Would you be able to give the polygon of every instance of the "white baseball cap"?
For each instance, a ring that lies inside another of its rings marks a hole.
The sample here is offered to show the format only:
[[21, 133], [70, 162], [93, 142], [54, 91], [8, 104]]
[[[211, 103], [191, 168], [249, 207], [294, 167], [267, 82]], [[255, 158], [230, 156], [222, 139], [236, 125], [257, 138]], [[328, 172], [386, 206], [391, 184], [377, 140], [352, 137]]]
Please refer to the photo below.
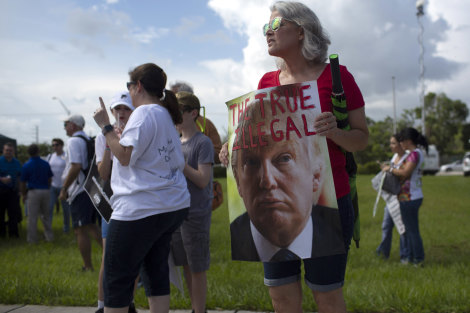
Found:
[[131, 109], [132, 110], [134, 110], [134, 106], [132, 104], [132, 100], [128, 91], [123, 91], [114, 95], [112, 99], [111, 100], [110, 109], [114, 109], [116, 106], [120, 105], [124, 105]]
[[85, 121], [82, 115], [71, 115], [64, 121], [67, 122], [71, 122], [82, 128], [84, 127], [85, 123]]

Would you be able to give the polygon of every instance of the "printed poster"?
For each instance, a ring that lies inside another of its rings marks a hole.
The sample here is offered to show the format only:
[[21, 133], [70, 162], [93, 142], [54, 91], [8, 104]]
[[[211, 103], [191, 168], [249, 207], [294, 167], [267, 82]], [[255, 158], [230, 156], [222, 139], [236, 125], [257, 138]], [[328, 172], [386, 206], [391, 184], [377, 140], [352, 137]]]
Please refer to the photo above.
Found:
[[373, 211], [373, 217], [375, 217], [380, 197], [386, 202], [386, 206], [400, 236], [405, 233], [405, 226], [402, 220], [399, 201], [397, 195], [394, 195], [382, 189], [385, 177], [385, 172], [379, 172], [372, 180], [372, 187], [378, 192], [377, 195], [376, 200], [374, 204]]
[[103, 218], [109, 223], [111, 217], [112, 211], [110, 200], [113, 193], [110, 185], [110, 181], [104, 181], [99, 175], [95, 160], [96, 155], [92, 161], [92, 165], [88, 173], [84, 186], [85, 190], [93, 203], [96, 209]]
[[317, 135], [313, 126], [315, 118], [321, 113], [321, 108], [316, 80], [304, 83], [268, 88], [254, 91], [227, 102], [229, 114], [228, 133], [229, 165], [227, 169], [227, 184], [232, 256], [232, 260], [273, 262], [309, 258], [344, 253], [344, 246], [326, 137]]

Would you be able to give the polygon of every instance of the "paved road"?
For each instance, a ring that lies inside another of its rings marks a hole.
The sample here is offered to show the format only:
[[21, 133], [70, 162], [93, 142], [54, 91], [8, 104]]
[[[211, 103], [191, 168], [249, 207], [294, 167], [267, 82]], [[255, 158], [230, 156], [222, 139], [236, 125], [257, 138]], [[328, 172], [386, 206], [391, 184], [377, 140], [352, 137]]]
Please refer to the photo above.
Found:
[[[29, 305], [6, 305], [0, 304], [0, 313], [64, 313], [93, 313], [96, 311], [96, 307], [69, 307], [57, 306], [49, 307], [51, 306]], [[222, 311], [214, 310], [208, 310], [207, 313], [253, 313], [255, 312], [246, 311], [226, 310]], [[191, 310], [170, 310], [170, 313], [191, 313]], [[138, 309], [138, 313], [149, 313], [149, 310]]]

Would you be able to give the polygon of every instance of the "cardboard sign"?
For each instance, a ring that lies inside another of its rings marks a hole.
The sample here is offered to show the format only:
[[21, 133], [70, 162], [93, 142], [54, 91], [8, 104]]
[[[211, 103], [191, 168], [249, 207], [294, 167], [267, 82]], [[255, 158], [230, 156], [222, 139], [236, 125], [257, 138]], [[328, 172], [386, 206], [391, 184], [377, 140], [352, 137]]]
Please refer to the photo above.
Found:
[[95, 160], [96, 155], [92, 161], [92, 165], [88, 173], [84, 186], [85, 190], [99, 213], [106, 221], [108, 224], [111, 217], [112, 211], [110, 200], [113, 193], [110, 185], [110, 181], [104, 181], [99, 175]]
[[344, 246], [333, 178], [326, 139], [317, 135], [313, 126], [315, 118], [321, 113], [321, 108], [316, 80], [303, 83], [268, 88], [254, 91], [227, 102], [229, 112], [228, 145], [230, 163], [227, 169], [227, 186], [232, 248], [232, 259], [251, 261], [282, 261], [315, 257], [344, 253]]

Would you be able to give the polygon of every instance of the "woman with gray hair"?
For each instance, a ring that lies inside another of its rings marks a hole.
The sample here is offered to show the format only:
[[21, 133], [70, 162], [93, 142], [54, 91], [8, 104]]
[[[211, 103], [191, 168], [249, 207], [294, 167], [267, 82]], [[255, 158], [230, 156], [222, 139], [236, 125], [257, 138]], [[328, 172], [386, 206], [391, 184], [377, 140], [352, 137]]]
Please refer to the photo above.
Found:
[[[333, 112], [333, 105], [331, 100], [332, 84], [330, 65], [326, 63], [328, 47], [330, 41], [315, 13], [302, 3], [278, 1], [272, 6], [270, 20], [263, 28], [267, 43], [269, 55], [277, 57], [278, 70], [267, 73], [260, 80], [258, 89], [317, 80], [322, 113], [315, 118], [314, 127], [318, 135], [326, 137], [333, 176], [346, 253], [316, 258], [304, 259], [305, 279], [307, 286], [312, 290], [319, 312], [347, 312], [342, 290], [349, 247], [353, 231], [354, 213], [350, 193], [350, 188], [344, 151], [352, 152], [364, 149], [367, 145], [368, 137], [363, 97], [353, 77], [344, 66], [340, 66], [341, 78], [347, 102], [347, 112], [351, 129], [347, 131], [339, 128]], [[300, 280], [301, 272], [301, 260], [281, 262], [264, 262], [265, 283], [268, 287], [274, 308], [276, 312], [302, 312], [302, 293]], [[226, 145], [220, 154], [220, 159], [228, 161]]]
[[[352, 152], [364, 149], [367, 145], [368, 133], [362, 95], [352, 76], [345, 67], [341, 67], [341, 76], [347, 100], [347, 107], [351, 129], [347, 131], [338, 128], [331, 100], [332, 86], [330, 65], [325, 63], [330, 40], [314, 12], [302, 3], [278, 1], [272, 6], [270, 22], [262, 28], [267, 41], [269, 54], [278, 58], [279, 71], [266, 73], [259, 82], [259, 89], [275, 86], [316, 80], [318, 85], [322, 113], [315, 119], [314, 126], [319, 136], [326, 136], [342, 227], [345, 249], [348, 251], [353, 231], [354, 215], [350, 193], [349, 178], [346, 170], [343, 150]], [[304, 260], [305, 276], [306, 285], [312, 290], [319, 312], [347, 312], [342, 290], [347, 259], [347, 253]], [[269, 288], [270, 295], [276, 312], [302, 312], [302, 296], [300, 280], [300, 260], [280, 263], [264, 263], [265, 275], [265, 283]]]

